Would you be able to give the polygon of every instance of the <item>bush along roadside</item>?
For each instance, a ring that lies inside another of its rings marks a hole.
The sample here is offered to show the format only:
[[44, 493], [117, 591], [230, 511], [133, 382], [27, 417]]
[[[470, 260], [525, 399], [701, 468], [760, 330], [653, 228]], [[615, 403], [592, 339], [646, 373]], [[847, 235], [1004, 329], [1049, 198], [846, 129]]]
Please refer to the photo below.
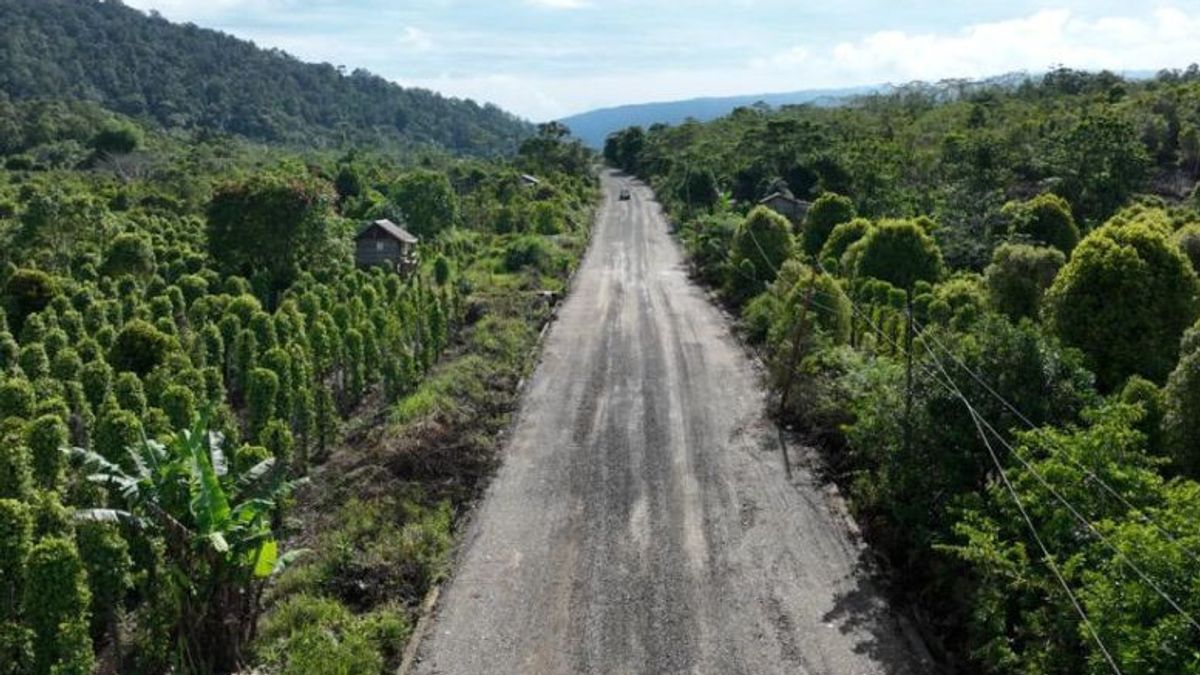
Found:
[[[447, 281], [463, 293], [451, 320], [454, 337], [445, 355], [418, 384], [391, 397], [380, 389], [344, 427], [338, 446], [297, 495], [286, 524], [289, 546], [311, 551], [281, 575], [266, 595], [268, 608], [257, 644], [256, 661], [274, 673], [393, 671], [398, 666], [408, 639], [418, 621], [423, 598], [448, 575], [458, 526], [498, 462], [499, 441], [517, 407], [521, 384], [535, 365], [540, 329], [552, 319], [555, 299], [563, 293], [586, 248], [596, 191], [593, 179], [579, 179], [574, 207], [561, 216], [572, 223], [569, 230], [553, 235], [457, 233], [444, 241], [446, 249], [455, 251], [455, 272]], [[513, 246], [526, 251], [532, 239], [540, 253], [513, 263]]]
[[[717, 122], [621, 132], [609, 143], [610, 160], [639, 173], [656, 187], [673, 216], [695, 273], [741, 318], [746, 339], [760, 351], [779, 421], [799, 431], [823, 452], [828, 477], [840, 485], [898, 604], [912, 610], [931, 650], [953, 671], [989, 673], [1200, 673], [1200, 518], [1200, 433], [1195, 433], [1200, 387], [1200, 288], [1188, 237], [1200, 221], [1200, 201], [1169, 195], [1134, 197], [1132, 191], [1155, 186], [1128, 173], [1125, 193], [1087, 194], [1051, 180], [1030, 185], [1021, 170], [997, 155], [992, 192], [966, 200], [936, 201], [922, 207], [874, 191], [902, 185], [902, 180], [875, 181], [869, 168], [851, 164], [858, 155], [808, 138], [872, 116], [886, 116], [890, 139], [936, 131], [957, 143], [985, 142], [992, 131], [965, 124], [976, 102], [932, 102], [914, 108], [900, 95], [874, 98], [861, 108], [740, 111]], [[1080, 129], [1105, 124], [1128, 144], [1096, 155], [1117, 164], [1144, 151], [1126, 116], [1150, 110], [1147, 98], [1102, 104], [1057, 92], [1049, 75], [1045, 83], [1014, 92], [998, 91], [997, 125], [1040, 116], [1081, 116]], [[789, 210], [785, 184], [805, 178], [812, 205], [804, 218]], [[710, 171], [714, 187], [702, 201], [683, 179]], [[895, 146], [906, 167], [923, 166], [922, 144]], [[797, 148], [820, 148], [811, 175], [795, 165]], [[935, 191], [978, 188], [939, 172]], [[876, 142], [879, 135], [867, 132], [841, 137], [844, 143]], [[755, 203], [774, 191], [782, 213]], [[773, 139], [750, 158], [739, 154], [764, 139]]]
[[[393, 669], [408, 635], [416, 602], [444, 572], [455, 522], [494, 460], [491, 442], [509, 411], [540, 323], [550, 316], [546, 296], [558, 293], [586, 244], [596, 187], [590, 152], [548, 127], [511, 159], [486, 161], [420, 156], [420, 167], [365, 152], [305, 154], [222, 139], [188, 141], [147, 132], [143, 151], [156, 169], [126, 173], [71, 163], [49, 167], [3, 162], [0, 181], [0, 673], [79, 673], [380, 672]], [[364, 224], [385, 217], [419, 234], [418, 262], [404, 274], [354, 265], [354, 234]]]

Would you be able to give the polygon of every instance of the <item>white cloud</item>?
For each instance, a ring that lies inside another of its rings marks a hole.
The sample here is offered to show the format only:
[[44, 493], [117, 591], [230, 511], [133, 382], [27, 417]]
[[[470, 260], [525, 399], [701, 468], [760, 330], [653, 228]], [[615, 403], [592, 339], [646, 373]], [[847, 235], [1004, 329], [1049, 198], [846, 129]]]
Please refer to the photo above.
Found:
[[823, 54], [799, 46], [751, 63], [755, 70], [789, 71], [815, 85], [858, 84], [888, 81], [933, 80], [948, 77], [979, 77], [1020, 70], [1041, 71], [1057, 64], [1090, 69], [1136, 70], [1185, 65], [1196, 57], [1195, 42], [1200, 33], [1200, 11], [1190, 14], [1175, 8], [1164, 8], [1136, 17], [1117, 16], [1085, 19], [1065, 10], [1043, 10], [1026, 17], [973, 25], [952, 33], [908, 33], [900, 31], [879, 31], [856, 41], [839, 43]]
[[526, 0], [526, 4], [542, 8], [556, 10], [567, 10], [588, 8], [592, 6], [590, 0]]
[[421, 29], [409, 26], [404, 28], [397, 40], [397, 44], [403, 48], [418, 51], [427, 51], [433, 49], [434, 45], [434, 41], [430, 35]]
[[[747, 94], [995, 75], [1018, 70], [1040, 72], [1056, 64], [1085, 69], [1140, 70], [1185, 66], [1199, 58], [1200, 0], [1157, 0], [1177, 3], [1152, 9], [1134, 2], [1054, 0], [1065, 9], [1037, 9], [1043, 0], [1010, 3], [1030, 9], [1013, 10], [1009, 18], [950, 27], [934, 21], [913, 21], [941, 0], [911, 3], [919, 9], [879, 9], [881, 2], [846, 0], [847, 9], [828, 9], [824, 31], [813, 28], [812, 18], [762, 0], [514, 0], [532, 11], [517, 13], [489, 2], [487, 12], [474, 0], [431, 0], [409, 7], [383, 0], [124, 0], [134, 7], [159, 9], [170, 18], [218, 26], [267, 46], [281, 47], [305, 59], [364, 67], [401, 82], [496, 104], [531, 119], [549, 119], [597, 107], [703, 96]], [[903, 29], [849, 31], [853, 12], [875, 12], [873, 27], [910, 26]], [[356, 23], [357, 12], [370, 12], [369, 19]], [[768, 27], [751, 21], [771, 15]], [[957, 15], [979, 15], [973, 8]], [[730, 14], [731, 4], [744, 8]], [[663, 20], [674, 13], [679, 22]]]
[[1017, 71], [1040, 72], [1059, 64], [1074, 68], [1125, 71], [1181, 67], [1200, 59], [1195, 47], [1200, 31], [1200, 11], [1163, 7], [1133, 16], [1083, 17], [1066, 10], [1041, 10], [1024, 17], [971, 25], [956, 31], [922, 33], [899, 31], [881, 31], [826, 47], [801, 44], [737, 65], [698, 70], [664, 69], [558, 78], [509, 76], [432, 79], [423, 85], [488, 100], [533, 119], [545, 119], [602, 106], [695, 97], [780, 92], [813, 88], [829, 88], [962, 77], [980, 78]]

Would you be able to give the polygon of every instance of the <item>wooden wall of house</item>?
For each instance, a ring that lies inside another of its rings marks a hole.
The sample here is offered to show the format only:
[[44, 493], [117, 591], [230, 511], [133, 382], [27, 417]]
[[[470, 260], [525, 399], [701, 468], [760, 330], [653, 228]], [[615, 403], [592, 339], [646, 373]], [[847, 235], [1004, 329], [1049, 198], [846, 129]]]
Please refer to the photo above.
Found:
[[364, 237], [357, 241], [355, 258], [357, 266], [366, 267], [380, 265], [387, 266], [393, 270], [402, 259], [403, 255], [400, 243], [389, 237], [384, 236], [380, 238]]

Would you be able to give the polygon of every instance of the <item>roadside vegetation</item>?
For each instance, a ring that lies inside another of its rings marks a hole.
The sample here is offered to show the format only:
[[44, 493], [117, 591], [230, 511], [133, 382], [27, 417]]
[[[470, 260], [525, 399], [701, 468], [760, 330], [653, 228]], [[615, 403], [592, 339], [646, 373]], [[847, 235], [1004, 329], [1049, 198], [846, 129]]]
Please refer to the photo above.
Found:
[[[591, 154], [552, 124], [527, 141], [510, 161], [458, 159], [434, 152], [396, 158], [364, 151], [301, 152], [225, 138], [180, 138], [94, 106], [62, 103], [6, 103], [0, 107], [0, 128], [9, 129], [0, 159], [0, 367], [0, 674], [279, 672], [381, 673], [396, 668], [424, 596], [445, 574], [456, 522], [493, 464], [496, 435], [505, 427], [541, 327], [586, 244], [596, 189]], [[360, 226], [378, 217], [402, 223], [421, 238], [419, 267], [410, 275], [354, 268], [352, 238]]]
[[[748, 340], [761, 348], [781, 421], [802, 431], [824, 451], [831, 476], [841, 485], [898, 598], [911, 608], [939, 659], [961, 673], [1200, 673], [1200, 415], [1200, 302], [1195, 233], [1200, 227], [1200, 76], [1195, 66], [1137, 83], [1111, 75], [1061, 70], [1008, 87], [947, 83], [864, 98], [842, 108], [745, 108], [712, 123], [627, 129], [608, 138], [607, 161], [650, 181], [677, 221], [695, 273], [741, 315]], [[756, 202], [778, 191], [812, 203], [804, 220], [792, 221]]]

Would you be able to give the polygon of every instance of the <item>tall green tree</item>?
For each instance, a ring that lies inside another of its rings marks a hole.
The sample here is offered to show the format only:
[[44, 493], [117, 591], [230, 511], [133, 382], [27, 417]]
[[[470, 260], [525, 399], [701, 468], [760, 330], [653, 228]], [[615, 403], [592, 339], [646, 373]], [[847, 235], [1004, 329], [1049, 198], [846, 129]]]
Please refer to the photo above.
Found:
[[284, 168], [277, 171], [259, 173], [246, 180], [221, 186], [215, 193], [207, 209], [207, 232], [209, 252], [223, 272], [249, 277], [263, 275], [268, 302], [273, 304], [276, 294], [291, 284], [302, 268], [321, 269], [332, 263], [344, 245], [338, 241], [339, 227], [333, 211], [334, 193], [330, 185], [301, 169]]
[[1180, 336], [1195, 320], [1200, 309], [1200, 281], [1185, 256], [1167, 238], [1169, 231], [1160, 214], [1150, 213], [1144, 220], [1127, 224], [1111, 223], [1091, 233], [1083, 240], [1046, 294], [1047, 323], [1063, 341], [1084, 351], [1103, 388], [1110, 390], [1120, 386], [1126, 377], [1134, 373], [1163, 384], [1178, 358]]
[[728, 277], [726, 281], [726, 291], [735, 302], [744, 302], [765, 289], [766, 285], [774, 281], [779, 270], [785, 261], [792, 256], [795, 247], [790, 224], [784, 217], [763, 206], [759, 206], [752, 211], [737, 228], [733, 236]]
[[392, 187], [390, 191], [391, 198], [403, 212], [406, 226], [419, 238], [430, 238], [444, 230], [454, 227], [458, 220], [458, 201], [453, 189], [444, 173], [425, 170], [418, 170], [403, 175]]

